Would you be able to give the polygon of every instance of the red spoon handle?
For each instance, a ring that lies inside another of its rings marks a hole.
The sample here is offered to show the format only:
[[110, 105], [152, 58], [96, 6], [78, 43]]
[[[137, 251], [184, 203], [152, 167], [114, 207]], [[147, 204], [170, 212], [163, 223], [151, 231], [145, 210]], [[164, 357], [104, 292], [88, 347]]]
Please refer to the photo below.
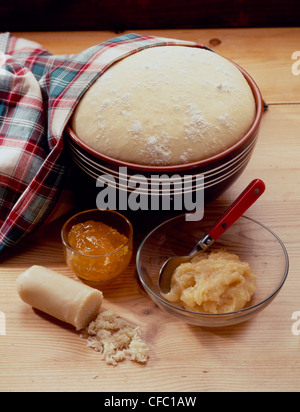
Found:
[[221, 217], [210, 230], [208, 234], [214, 241], [218, 239], [248, 208], [262, 195], [265, 190], [265, 185], [263, 181], [258, 179], [252, 181]]

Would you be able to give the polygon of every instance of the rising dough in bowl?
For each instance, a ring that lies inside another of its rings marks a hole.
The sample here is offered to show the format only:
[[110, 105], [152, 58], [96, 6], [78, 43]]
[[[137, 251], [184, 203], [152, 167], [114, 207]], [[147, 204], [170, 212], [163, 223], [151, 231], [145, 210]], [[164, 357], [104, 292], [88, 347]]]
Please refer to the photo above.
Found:
[[71, 119], [71, 126], [76, 135], [87, 145], [102, 154], [127, 162], [146, 165], [165, 166], [190, 163], [211, 157], [225, 150], [237, 142], [250, 128], [254, 120], [256, 108], [254, 98], [250, 87], [241, 72], [233, 63], [211, 51], [196, 47], [174, 45], [148, 48], [133, 54], [115, 63], [97, 79], [82, 97]]

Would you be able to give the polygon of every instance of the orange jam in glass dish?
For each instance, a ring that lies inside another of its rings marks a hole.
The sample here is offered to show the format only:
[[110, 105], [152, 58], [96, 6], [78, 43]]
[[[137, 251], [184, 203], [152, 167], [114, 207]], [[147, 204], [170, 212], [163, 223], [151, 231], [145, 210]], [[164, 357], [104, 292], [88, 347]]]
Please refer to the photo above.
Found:
[[76, 251], [89, 255], [103, 255], [111, 253], [120, 248], [127, 243], [128, 239], [127, 237], [121, 234], [116, 230], [107, 225], [102, 222], [86, 221], [86, 222], [77, 224], [72, 227], [68, 236], [69, 245]]
[[129, 221], [122, 215], [116, 212], [107, 210], [103, 211], [99, 209], [80, 213], [67, 221], [62, 230], [62, 236], [67, 265], [72, 269], [76, 276], [86, 283], [96, 284], [94, 285], [104, 284], [114, 279], [123, 272], [130, 262], [132, 254], [132, 227]]

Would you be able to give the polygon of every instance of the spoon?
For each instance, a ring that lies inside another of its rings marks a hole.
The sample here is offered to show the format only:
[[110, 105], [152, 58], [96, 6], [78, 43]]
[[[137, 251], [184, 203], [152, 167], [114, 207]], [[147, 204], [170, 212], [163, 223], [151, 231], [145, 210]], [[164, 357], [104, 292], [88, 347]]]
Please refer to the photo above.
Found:
[[210, 246], [241, 216], [263, 193], [265, 190], [265, 185], [263, 181], [259, 179], [255, 179], [245, 189], [205, 235], [200, 240], [190, 254], [186, 256], [175, 256], [170, 258], [165, 261], [160, 270], [159, 277], [159, 288], [164, 295], [170, 291], [171, 279], [176, 268], [181, 264], [191, 261], [195, 255], [206, 250]]

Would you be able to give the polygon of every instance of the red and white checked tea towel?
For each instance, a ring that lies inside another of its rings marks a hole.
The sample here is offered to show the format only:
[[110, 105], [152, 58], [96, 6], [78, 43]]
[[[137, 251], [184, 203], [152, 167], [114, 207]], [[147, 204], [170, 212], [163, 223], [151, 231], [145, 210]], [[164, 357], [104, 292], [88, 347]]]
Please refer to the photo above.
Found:
[[199, 47], [203, 46], [194, 43], [156, 37], [128, 34], [94, 46], [75, 55], [54, 56], [37, 43], [3, 33], [0, 37], [0, 251], [15, 244], [25, 235], [36, 229], [44, 222], [59, 203], [66, 173], [63, 148], [63, 132], [78, 102], [83, 94], [98, 77], [111, 65], [118, 60], [147, 47], [179, 44]]

